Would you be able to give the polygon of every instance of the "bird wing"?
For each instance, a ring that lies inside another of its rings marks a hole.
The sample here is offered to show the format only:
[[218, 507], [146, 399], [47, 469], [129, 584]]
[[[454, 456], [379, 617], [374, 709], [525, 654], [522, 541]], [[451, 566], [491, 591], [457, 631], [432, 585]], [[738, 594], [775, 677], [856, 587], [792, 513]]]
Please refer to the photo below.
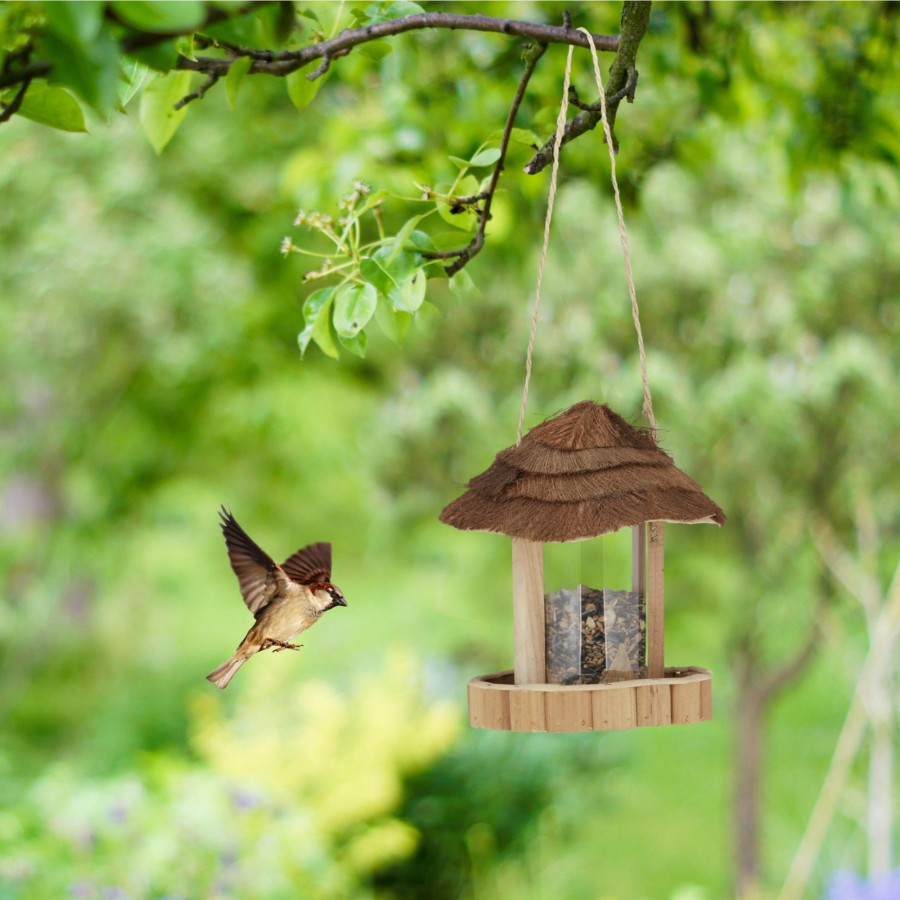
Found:
[[323, 582], [331, 582], [331, 544], [327, 542], [319, 542], [307, 546], [297, 551], [284, 562], [281, 567], [286, 574], [294, 581], [306, 585], [310, 585]]
[[231, 513], [223, 507], [220, 511], [221, 524], [231, 565], [238, 579], [243, 598], [250, 611], [255, 614], [269, 602], [279, 587], [287, 587], [287, 580], [283, 571], [277, 565], [247, 534], [236, 521]]

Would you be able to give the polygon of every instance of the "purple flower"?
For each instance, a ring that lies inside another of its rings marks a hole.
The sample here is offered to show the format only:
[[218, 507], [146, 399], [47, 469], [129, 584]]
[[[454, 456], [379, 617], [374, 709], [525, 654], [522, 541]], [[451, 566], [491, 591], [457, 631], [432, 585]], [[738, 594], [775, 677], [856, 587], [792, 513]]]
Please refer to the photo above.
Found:
[[833, 875], [826, 889], [823, 900], [897, 900], [900, 896], [900, 870], [895, 870], [868, 880], [851, 872], [838, 872]]

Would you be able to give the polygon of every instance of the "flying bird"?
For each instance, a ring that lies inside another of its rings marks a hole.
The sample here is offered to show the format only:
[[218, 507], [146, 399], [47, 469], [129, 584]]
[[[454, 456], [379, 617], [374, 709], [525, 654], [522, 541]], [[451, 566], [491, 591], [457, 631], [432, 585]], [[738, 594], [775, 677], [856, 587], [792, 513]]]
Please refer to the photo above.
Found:
[[223, 507], [220, 511], [221, 524], [231, 565], [238, 579], [243, 599], [256, 621], [238, 647], [234, 655], [205, 677], [218, 687], [224, 689], [241, 666], [255, 653], [271, 648], [276, 652], [286, 649], [300, 649], [300, 645], [290, 643], [289, 639], [311, 627], [327, 610], [347, 604], [342, 592], [331, 581], [331, 544], [323, 542], [311, 544], [297, 551], [279, 566], [247, 535], [228, 510]]

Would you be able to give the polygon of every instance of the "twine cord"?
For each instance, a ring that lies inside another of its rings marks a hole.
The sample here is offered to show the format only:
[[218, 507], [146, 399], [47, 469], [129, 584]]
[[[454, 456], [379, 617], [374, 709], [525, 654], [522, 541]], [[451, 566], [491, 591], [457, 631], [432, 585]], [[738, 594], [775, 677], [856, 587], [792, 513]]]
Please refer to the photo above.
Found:
[[525, 378], [517, 432], [517, 445], [521, 443], [523, 435], [525, 413], [532, 370], [533, 353], [541, 299], [541, 290], [549, 243], [550, 230], [557, 188], [557, 180], [559, 165], [560, 149], [567, 115], [572, 56], [574, 47], [570, 45], [568, 49], [561, 106], [557, 117], [547, 211], [545, 218], [542, 249], [538, 269], [534, 305], [527, 351]]
[[[586, 35], [591, 51], [594, 73], [600, 99], [602, 122], [610, 157], [612, 184], [613, 188], [633, 319], [637, 336], [643, 392], [643, 412], [650, 426], [653, 438], [657, 440], [658, 428], [654, 414], [647, 370], [646, 356], [635, 289], [627, 234], [617, 178], [614, 144], [607, 116], [606, 102], [596, 46], [592, 34], [586, 29], [581, 27], [577, 29]], [[548, 250], [550, 229], [557, 187], [557, 179], [561, 143], [566, 120], [573, 48], [569, 45], [564, 78], [562, 102], [557, 120], [547, 211], [545, 220], [542, 250], [538, 270], [535, 299], [526, 358], [525, 377], [517, 434], [517, 445], [522, 442], [525, 413], [532, 370], [533, 352], [541, 298], [541, 289]]]
[[601, 107], [601, 117], [610, 158], [611, 170], [611, 179], [613, 187], [618, 220], [620, 237], [624, 258], [633, 319], [637, 335], [642, 383], [644, 395], [643, 402], [643, 412], [650, 425], [654, 439], [657, 439], [658, 429], [654, 415], [647, 371], [646, 356], [633, 277], [628, 240], [616, 172], [616, 164], [614, 144], [607, 116], [606, 101], [601, 75], [597, 50], [592, 36], [587, 29], [581, 27], [576, 30], [583, 32], [587, 37], [591, 53], [595, 78], [598, 89]]

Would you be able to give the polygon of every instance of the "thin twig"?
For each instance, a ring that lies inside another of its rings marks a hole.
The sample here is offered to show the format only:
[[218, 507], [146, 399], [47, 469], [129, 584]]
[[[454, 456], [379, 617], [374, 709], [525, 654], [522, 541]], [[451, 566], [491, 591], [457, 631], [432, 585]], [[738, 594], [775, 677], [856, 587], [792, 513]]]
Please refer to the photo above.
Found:
[[21, 106], [32, 80], [28, 80], [23, 83], [11, 101], [7, 104], [0, 103], [0, 107], [2, 107], [2, 112], [0, 112], [0, 124], [8, 122]]
[[479, 194], [462, 198], [455, 198], [456, 204], [460, 206], [484, 200], [476, 232], [471, 241], [464, 247], [452, 250], [423, 253], [424, 257], [430, 259], [455, 259], [445, 270], [448, 276], [452, 276], [462, 269], [483, 248], [487, 223], [490, 219], [490, 212], [492, 203], [504, 165], [517, 113], [524, 97], [527, 87], [538, 61], [546, 49], [546, 44], [536, 44], [526, 52], [526, 68], [520, 80], [508, 114], [500, 145], [500, 155], [495, 165], [488, 188]]
[[208, 77], [197, 89], [186, 95], [174, 104], [173, 109], [177, 111], [194, 101], [203, 98], [206, 94], [217, 82], [222, 76], [217, 73], [212, 73]]

